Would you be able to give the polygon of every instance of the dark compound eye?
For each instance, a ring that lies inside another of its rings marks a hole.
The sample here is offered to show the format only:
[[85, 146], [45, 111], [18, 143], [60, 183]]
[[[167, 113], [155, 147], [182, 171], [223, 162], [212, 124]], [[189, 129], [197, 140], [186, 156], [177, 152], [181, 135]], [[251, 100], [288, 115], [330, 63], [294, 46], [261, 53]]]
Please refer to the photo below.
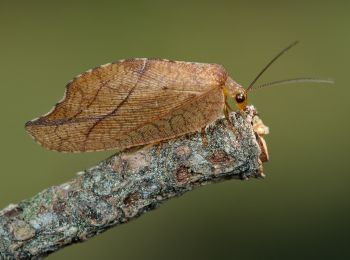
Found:
[[235, 98], [237, 103], [241, 103], [245, 101], [245, 95], [241, 93], [240, 93], [236, 95]]

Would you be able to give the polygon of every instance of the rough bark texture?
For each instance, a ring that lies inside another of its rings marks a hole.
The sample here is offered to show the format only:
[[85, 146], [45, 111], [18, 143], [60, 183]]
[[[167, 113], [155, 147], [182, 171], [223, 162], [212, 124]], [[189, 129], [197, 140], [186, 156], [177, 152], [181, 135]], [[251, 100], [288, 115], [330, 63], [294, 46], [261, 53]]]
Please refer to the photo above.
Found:
[[38, 259], [73, 243], [83, 241], [116, 225], [124, 223], [156, 207], [162, 202], [170, 198], [178, 196], [201, 185], [234, 178], [239, 179], [263, 176], [260, 158], [266, 160], [261, 143], [261, 139], [252, 126], [253, 118], [255, 111], [253, 107], [249, 107], [247, 113], [237, 112], [229, 114], [234, 127], [224, 119], [219, 119], [205, 129], [206, 134], [198, 132], [176, 139], [150, 146], [125, 151], [108, 158], [92, 168], [79, 173], [73, 180], [58, 186], [53, 186], [18, 204], [11, 204], [0, 212], [0, 259]]

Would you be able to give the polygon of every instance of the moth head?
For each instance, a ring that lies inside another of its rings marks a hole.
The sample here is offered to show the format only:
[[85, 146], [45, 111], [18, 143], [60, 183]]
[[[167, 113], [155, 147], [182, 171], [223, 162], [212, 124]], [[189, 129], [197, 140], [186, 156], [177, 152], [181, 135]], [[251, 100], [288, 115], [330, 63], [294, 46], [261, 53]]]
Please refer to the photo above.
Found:
[[229, 105], [228, 100], [229, 100], [233, 102], [240, 111], [245, 110], [245, 109], [247, 105], [247, 91], [239, 84], [232, 79], [233, 78], [228, 77], [224, 89], [224, 95], [226, 99], [229, 98], [226, 101], [226, 103], [230, 109], [230, 110], [235, 109]]
[[232, 99], [235, 104], [238, 108], [240, 111], [245, 110], [245, 109], [247, 105], [247, 93], [245, 89], [240, 86], [235, 88], [231, 96]]

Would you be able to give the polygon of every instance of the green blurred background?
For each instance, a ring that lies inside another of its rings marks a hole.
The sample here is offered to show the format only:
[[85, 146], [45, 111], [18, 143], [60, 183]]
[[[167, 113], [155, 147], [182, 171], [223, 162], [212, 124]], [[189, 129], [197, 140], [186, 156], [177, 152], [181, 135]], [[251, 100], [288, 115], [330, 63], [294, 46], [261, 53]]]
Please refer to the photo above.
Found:
[[45, 113], [62, 97], [66, 82], [76, 75], [99, 64], [130, 57], [156, 57], [223, 64], [234, 80], [246, 86], [273, 55], [296, 39], [302, 42], [272, 66], [259, 82], [302, 76], [332, 77], [337, 81], [333, 87], [312, 84], [284, 86], [256, 91], [250, 95], [250, 103], [255, 105], [272, 132], [267, 138], [271, 160], [265, 166], [266, 180], [232, 181], [206, 186], [167, 202], [158, 209], [128, 224], [117, 227], [84, 243], [72, 246], [50, 256], [49, 259], [313, 259], [349, 259], [350, 204], [349, 179], [349, 115], [350, 1], [124, 1], [0, 1], [0, 80], [1, 152], [0, 208], [29, 197], [46, 188], [70, 180], [77, 171], [90, 167], [114, 152], [105, 152], [78, 154], [63, 154], [48, 151], [39, 146], [25, 133], [23, 125], [28, 120]]

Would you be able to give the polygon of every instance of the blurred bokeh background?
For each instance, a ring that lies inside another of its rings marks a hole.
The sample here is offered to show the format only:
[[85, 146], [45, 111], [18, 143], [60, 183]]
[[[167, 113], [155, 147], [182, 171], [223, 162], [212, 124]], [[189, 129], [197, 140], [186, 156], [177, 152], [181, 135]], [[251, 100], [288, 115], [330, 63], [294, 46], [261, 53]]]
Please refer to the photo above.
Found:
[[234, 79], [246, 86], [275, 54], [294, 40], [301, 40], [300, 44], [275, 63], [259, 82], [263, 82], [301, 76], [332, 77], [337, 81], [333, 86], [305, 84], [283, 86], [256, 91], [250, 95], [250, 103], [255, 105], [271, 131], [267, 139], [271, 160], [265, 166], [266, 180], [232, 181], [206, 186], [167, 202], [157, 209], [128, 224], [117, 227], [86, 242], [69, 247], [49, 257], [49, 259], [345, 259], [350, 257], [349, 243], [350, 215], [349, 113], [350, 7], [350, 1], [203, 1], [34, 1], [0, 1], [0, 115], [1, 119], [0, 138], [1, 149], [0, 208], [29, 197], [46, 188], [69, 180], [77, 172], [95, 164], [114, 152], [105, 152], [77, 154], [62, 154], [45, 150], [34, 142], [25, 132], [23, 125], [28, 120], [45, 113], [62, 97], [66, 82], [76, 75], [90, 68], [115, 60], [132, 57], [153, 57], [223, 64]]

